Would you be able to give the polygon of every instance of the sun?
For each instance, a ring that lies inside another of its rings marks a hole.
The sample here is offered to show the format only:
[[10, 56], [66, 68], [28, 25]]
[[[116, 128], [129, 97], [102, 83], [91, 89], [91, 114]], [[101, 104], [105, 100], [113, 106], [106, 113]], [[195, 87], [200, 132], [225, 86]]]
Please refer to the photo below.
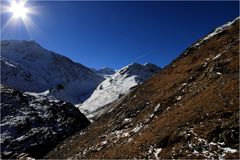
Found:
[[13, 0], [11, 3], [11, 5], [9, 9], [9, 10], [13, 15], [14, 18], [19, 18], [23, 19], [26, 18], [27, 14], [29, 11], [27, 7], [25, 7], [25, 5], [24, 1], [21, 1], [17, 2]]
[[2, 33], [3, 32], [6, 30], [12, 28], [10, 29], [16, 28], [14, 29], [19, 29], [20, 26], [24, 26], [28, 33], [31, 34], [31, 32], [40, 32], [37, 25], [32, 21], [33, 17], [31, 16], [38, 16], [38, 12], [37, 8], [36, 3], [30, 3], [30, 0], [0, 0], [1, 2], [1, 17], [3, 12], [3, 14], [6, 14], [6, 17], [10, 17], [9, 18], [1, 28]]

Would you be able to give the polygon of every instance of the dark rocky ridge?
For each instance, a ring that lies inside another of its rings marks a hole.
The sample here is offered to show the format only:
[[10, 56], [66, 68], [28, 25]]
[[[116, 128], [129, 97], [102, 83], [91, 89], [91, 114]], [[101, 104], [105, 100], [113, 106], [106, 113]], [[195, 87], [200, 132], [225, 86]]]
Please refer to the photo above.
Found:
[[26, 94], [16, 90], [11, 89], [5, 86], [1, 85], [1, 158], [5, 159], [6, 158], [18, 158], [22, 156], [28, 156], [36, 158], [41, 158], [54, 147], [62, 140], [68, 136], [88, 126], [90, 123], [86, 117], [76, 108], [72, 104], [60, 101], [51, 101], [43, 97], [38, 97], [31, 95]]
[[189, 48], [175, 60], [161, 71], [158, 75], [153, 77], [137, 87], [132, 92], [116, 103], [103, 115], [93, 122], [90, 127], [81, 132], [77, 133], [61, 143], [44, 158], [71, 158], [76, 159], [85, 158], [89, 159], [93, 158], [127, 159], [160, 158], [169, 159], [173, 158], [214, 159], [226, 158], [239, 159], [239, 70], [239, 20], [235, 20], [235, 22], [213, 36]]

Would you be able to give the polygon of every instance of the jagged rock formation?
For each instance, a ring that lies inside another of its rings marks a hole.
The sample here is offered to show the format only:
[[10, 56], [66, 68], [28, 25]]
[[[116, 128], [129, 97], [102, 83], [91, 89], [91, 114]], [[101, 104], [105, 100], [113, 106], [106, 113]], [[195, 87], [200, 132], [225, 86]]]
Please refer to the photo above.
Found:
[[51, 95], [58, 99], [69, 102], [74, 103], [80, 103], [86, 100], [91, 94], [98, 85], [100, 83], [104, 80], [104, 78], [95, 73], [90, 69], [78, 63], [72, 61], [66, 57], [47, 50], [43, 48], [38, 44], [34, 41], [3, 40], [1, 43], [1, 83], [18, 90], [24, 91], [35, 92], [45, 92], [47, 89], [49, 92], [49, 96]]
[[111, 108], [94, 122], [89, 128], [72, 136], [52, 150], [45, 158], [69, 158], [73, 159], [88, 158], [132, 159], [135, 158], [139, 159], [148, 158], [160, 159], [181, 158], [187, 159], [191, 158], [195, 159], [228, 158], [239, 159], [239, 51], [239, 18], [232, 22], [218, 28], [214, 31], [189, 48], [175, 60], [156, 75], [137, 87], [129, 94], [116, 103], [111, 104]]
[[72, 104], [56, 100], [49, 100], [43, 97], [34, 96], [9, 88], [5, 86], [1, 85], [0, 94], [1, 92], [1, 158], [5, 159], [13, 159], [22, 157], [27, 156], [36, 158], [40, 158], [42, 157], [62, 140], [68, 136], [88, 126], [90, 123], [86, 117], [76, 108]]

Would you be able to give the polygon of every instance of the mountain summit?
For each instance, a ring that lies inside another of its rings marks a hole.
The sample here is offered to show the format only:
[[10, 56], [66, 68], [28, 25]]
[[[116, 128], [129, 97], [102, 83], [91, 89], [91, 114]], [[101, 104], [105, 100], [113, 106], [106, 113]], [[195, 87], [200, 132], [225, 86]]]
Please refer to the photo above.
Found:
[[78, 103], [82, 102], [88, 98], [94, 90], [104, 79], [103, 77], [95, 73], [90, 69], [63, 56], [47, 50], [43, 48], [38, 44], [34, 41], [3, 40], [1, 43], [1, 83], [5, 84], [10, 87], [19, 90], [23, 91], [36, 92], [43, 92], [47, 90], [49, 95], [52, 95], [56, 98], [65, 101], [73, 103]]
[[133, 63], [119, 70], [113, 75], [108, 78], [100, 84], [99, 85], [93, 93], [83, 104], [77, 105], [82, 112], [88, 115], [88, 117], [94, 116], [94, 115], [98, 114], [99, 117], [99, 112], [95, 113], [92, 113], [103, 107], [103, 106], [108, 104], [118, 99], [122, 96], [128, 93], [132, 90], [131, 89], [144, 81], [160, 71], [159, 67], [153, 64], [148, 63], [143, 65], [137, 63]]

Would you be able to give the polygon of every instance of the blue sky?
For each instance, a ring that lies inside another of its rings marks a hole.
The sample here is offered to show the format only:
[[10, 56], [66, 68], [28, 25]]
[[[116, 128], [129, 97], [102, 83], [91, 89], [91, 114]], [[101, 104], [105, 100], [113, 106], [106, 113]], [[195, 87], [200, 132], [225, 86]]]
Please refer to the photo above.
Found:
[[[233, 2], [212, 2], [208, 1], [196, 2], [165, 2], [163, 1], [153, 2], [93, 2], [69, 1], [40, 1], [36, 2], [29, 2], [25, 5], [34, 9], [35, 14], [28, 15], [33, 23], [27, 25], [28, 31], [20, 20], [10, 25], [1, 32], [1, 39], [35, 40], [45, 48], [66, 56], [77, 62], [89, 67], [101, 68], [107, 66], [118, 69], [133, 62], [142, 63], [148, 62], [156, 64], [162, 67], [168, 64], [190, 45], [220, 25], [232, 20], [238, 16], [239, 5], [237, 1]], [[11, 14], [3, 13], [1, 16], [1, 29], [11, 16]]]

